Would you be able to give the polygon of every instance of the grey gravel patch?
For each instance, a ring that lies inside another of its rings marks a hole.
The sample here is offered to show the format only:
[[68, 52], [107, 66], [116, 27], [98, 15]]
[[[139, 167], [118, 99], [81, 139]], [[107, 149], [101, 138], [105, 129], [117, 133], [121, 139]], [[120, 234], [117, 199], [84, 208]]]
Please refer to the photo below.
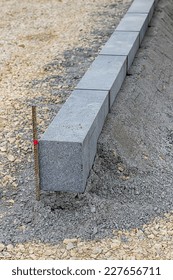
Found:
[[[45, 242], [56, 243], [65, 238], [80, 237], [84, 239], [99, 239], [107, 236], [111, 237], [113, 229], [123, 229], [140, 228], [144, 224], [151, 221], [155, 216], [161, 216], [165, 213], [173, 210], [173, 154], [172, 143], [173, 105], [172, 98], [173, 86], [172, 65], [172, 20], [173, 10], [168, 0], [161, 0], [159, 5], [137, 57], [109, 115], [99, 139], [97, 156], [88, 180], [86, 193], [82, 194], [51, 193], [43, 192], [39, 203], [35, 200], [33, 163], [26, 162], [19, 165], [17, 169], [22, 171], [15, 175], [18, 179], [18, 189], [12, 191], [10, 187], [1, 190], [0, 199], [0, 210], [4, 215], [0, 224], [0, 243], [11, 244], [33, 240]], [[9, 207], [9, 199], [14, 199], [13, 207]], [[129, 241], [123, 237], [123, 242]], [[80, 65], [77, 72], [80, 73]]]

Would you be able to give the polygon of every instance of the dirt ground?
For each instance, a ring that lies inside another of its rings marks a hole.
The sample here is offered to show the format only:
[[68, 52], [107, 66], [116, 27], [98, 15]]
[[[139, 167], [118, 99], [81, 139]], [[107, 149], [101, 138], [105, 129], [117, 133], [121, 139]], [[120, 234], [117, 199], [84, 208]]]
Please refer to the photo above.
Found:
[[38, 110], [39, 135], [44, 131], [50, 122], [110, 35], [130, 4], [131, 0], [86, 0], [64, 0], [18, 1], [12, 0], [6, 1], [0, 0], [2, 12], [0, 23], [0, 86], [1, 90], [0, 101], [0, 126], [2, 131], [0, 147], [1, 171], [0, 202], [0, 259], [173, 259], [173, 176], [172, 155], [173, 133], [172, 97], [173, 81], [172, 71], [172, 19], [173, 11], [169, 0], [160, 0], [150, 27], [126, 80], [108, 117], [99, 140], [96, 159], [88, 181], [86, 193], [78, 198], [73, 195], [43, 193], [40, 202], [35, 201], [32, 140], [31, 105], [36, 103]]

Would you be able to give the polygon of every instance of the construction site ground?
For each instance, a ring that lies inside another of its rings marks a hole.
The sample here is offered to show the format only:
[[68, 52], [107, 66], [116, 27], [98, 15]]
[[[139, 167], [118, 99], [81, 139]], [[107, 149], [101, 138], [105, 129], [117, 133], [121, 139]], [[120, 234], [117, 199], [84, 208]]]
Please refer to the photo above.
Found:
[[145, 38], [108, 117], [98, 142], [98, 149], [94, 164], [89, 177], [85, 193], [78, 196], [74, 194], [42, 192], [40, 201], [36, 201], [35, 194], [31, 106], [37, 105], [38, 129], [39, 136], [43, 133], [94, 59], [103, 45], [108, 39], [132, 2], [131, 0], [51, 0], [8, 1], [0, 0], [1, 7], [0, 30], [0, 126], [1, 130], [0, 153], [1, 168], [0, 203], [0, 259], [129, 259], [173, 259], [173, 90], [173, 73], [172, 69], [173, 53], [173, 8], [171, 0], [160, 0], [156, 9]]

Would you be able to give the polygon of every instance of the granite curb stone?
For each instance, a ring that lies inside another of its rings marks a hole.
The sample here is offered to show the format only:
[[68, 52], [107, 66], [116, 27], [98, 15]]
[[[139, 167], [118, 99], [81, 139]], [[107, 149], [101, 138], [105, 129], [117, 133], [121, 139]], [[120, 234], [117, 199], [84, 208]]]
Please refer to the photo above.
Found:
[[136, 53], [139, 48], [139, 32], [127, 32], [115, 31], [107, 42], [103, 47], [100, 53], [100, 54], [105, 55], [125, 56], [127, 56], [127, 69], [129, 70], [130, 67], [134, 59]]
[[39, 142], [40, 175], [40, 184], [42, 190], [53, 191], [61, 191], [84, 192], [86, 181], [96, 153], [97, 145], [97, 140], [102, 128], [109, 109], [108, 99], [109, 101], [109, 91], [101, 91], [77, 90], [72, 92], [72, 94], [49, 126]]
[[134, 0], [132, 4], [127, 12], [128, 13], [139, 13], [139, 14], [141, 13], [148, 14], [149, 20], [150, 23], [154, 10], [154, 6], [155, 2], [154, 0], [147, 0], [143, 1], [139, 0]]
[[140, 36], [140, 43], [141, 43], [143, 39], [147, 29], [148, 28], [149, 20], [148, 14], [132, 13], [126, 13], [126, 14], [122, 19], [116, 29], [117, 31], [132, 32], [139, 32]]
[[125, 78], [127, 72], [143, 39], [149, 23], [152, 17], [154, 9], [158, 1], [150, 0], [143, 1], [135, 0], [120, 22], [113, 34], [102, 49], [100, 53], [78, 84], [76, 88], [63, 106], [46, 131], [39, 142], [40, 185], [42, 190], [51, 191], [59, 191], [80, 193], [85, 191], [85, 187], [88, 176], [93, 163], [97, 148], [97, 141], [100, 134], [106, 117]]
[[134, 0], [131, 5], [127, 12], [128, 14], [129, 12], [136, 13], [150, 13], [151, 10], [155, 2], [155, 0]]
[[127, 60], [127, 56], [116, 56], [98, 55], [98, 56], [94, 61], [77, 86], [76, 89], [100, 90], [105, 90], [110, 91], [110, 107], [111, 107], [118, 92], [125, 78], [127, 69], [126, 68]]

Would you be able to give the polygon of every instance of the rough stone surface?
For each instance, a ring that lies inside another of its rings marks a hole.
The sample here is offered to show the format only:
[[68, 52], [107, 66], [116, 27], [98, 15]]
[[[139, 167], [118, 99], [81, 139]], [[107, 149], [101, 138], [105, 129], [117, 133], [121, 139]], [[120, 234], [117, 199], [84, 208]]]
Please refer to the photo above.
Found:
[[141, 43], [147, 30], [149, 21], [148, 14], [128, 13], [126, 13], [126, 14], [121, 20], [119, 24], [116, 29], [118, 31], [127, 31], [136, 32], [140, 32], [140, 43]]
[[138, 50], [139, 46], [139, 32], [127, 32], [115, 31], [107, 42], [103, 47], [100, 53], [101, 54], [103, 55], [128, 56], [127, 64], [127, 68], [129, 69], [134, 59], [135, 55]]
[[142, 229], [134, 229], [130, 231], [114, 231], [112, 238], [106, 238], [99, 240], [83, 241], [79, 238], [74, 242], [72, 238], [59, 243], [60, 244], [36, 243], [36, 242], [20, 244], [16, 244], [9, 253], [6, 248], [0, 254], [0, 259], [19, 260], [31, 259], [36, 260], [55, 260], [72, 259], [76, 260], [85, 259], [101, 260], [105, 259], [134, 260], [172, 260], [173, 256], [173, 229], [172, 225], [173, 221], [173, 213], [165, 215], [163, 219], [157, 218], [148, 225], [144, 225]]
[[40, 185], [43, 190], [80, 192], [84, 192], [87, 178], [93, 163], [97, 148], [97, 141], [109, 109], [109, 91], [77, 90], [76, 90], [70, 96], [39, 141], [39, 155], [40, 177]]
[[87, 89], [102, 90], [106, 90], [110, 91], [110, 107], [111, 107], [120, 88], [123, 82], [126, 75], [126, 56], [115, 56], [99, 55], [92, 64], [86, 73], [78, 84], [76, 88], [79, 89]]

